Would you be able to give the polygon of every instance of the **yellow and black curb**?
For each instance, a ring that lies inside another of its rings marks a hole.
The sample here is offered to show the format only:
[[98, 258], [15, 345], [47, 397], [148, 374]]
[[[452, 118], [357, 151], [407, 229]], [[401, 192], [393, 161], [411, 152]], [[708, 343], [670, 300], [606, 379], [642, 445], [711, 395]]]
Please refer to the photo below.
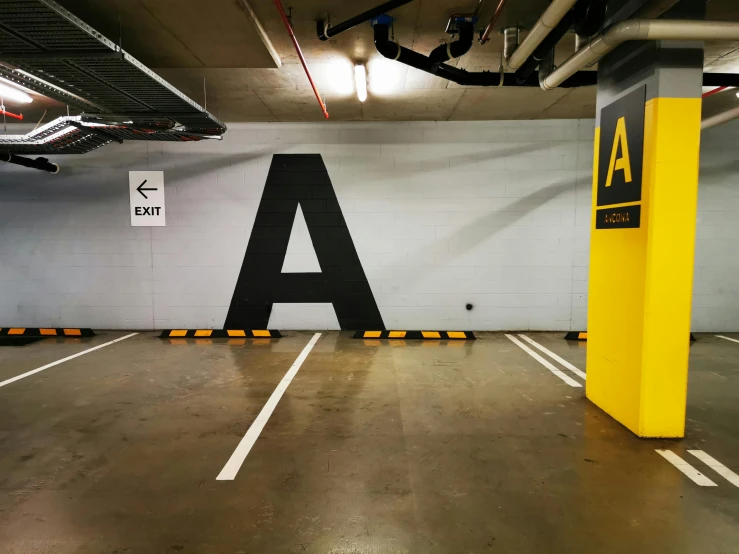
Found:
[[[587, 337], [588, 333], [586, 332], [568, 332], [565, 336], [565, 340], [576, 340], [587, 341]], [[693, 342], [697, 340], [692, 333], [690, 333], [690, 341]]]
[[222, 330], [202, 329], [176, 330], [163, 330], [159, 338], [254, 338], [281, 338], [282, 336], [280, 332], [276, 330], [246, 330], [236, 329]]
[[401, 331], [393, 330], [391, 331], [357, 331], [354, 336], [355, 339], [395, 339], [418, 340], [477, 340], [472, 332], [468, 331]]
[[91, 328], [20, 328], [12, 327], [10, 328], [4, 328], [0, 329], [0, 336], [17, 337], [40, 337], [44, 338], [53, 337], [92, 337], [96, 335]]

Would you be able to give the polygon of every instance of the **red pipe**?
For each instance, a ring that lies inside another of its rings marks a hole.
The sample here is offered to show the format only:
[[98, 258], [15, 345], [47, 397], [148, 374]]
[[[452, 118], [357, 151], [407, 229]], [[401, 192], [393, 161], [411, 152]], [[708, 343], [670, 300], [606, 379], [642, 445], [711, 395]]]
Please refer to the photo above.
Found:
[[484, 31], [479, 40], [480, 44], [484, 44], [489, 41], [489, 36], [491, 33], [495, 24], [499, 18], [501, 14], [502, 10], [505, 5], [507, 0], [500, 0], [498, 5], [490, 21]]
[[0, 109], [0, 115], [6, 115], [12, 118], [18, 119], [19, 120], [23, 120], [23, 115], [21, 114], [16, 114], [9, 112], [5, 111], [4, 109]]
[[307, 76], [313, 90], [323, 113], [325, 118], [328, 119], [329, 117], [326, 106], [320, 95], [308, 69], [305, 59], [295, 36], [291, 25], [286, 15], [280, 0], [273, 0], [279, 11], [286, 28], [294, 45], [296, 51]]
[[722, 91], [731, 87], [725, 86], [721, 86], [719, 87], [702, 94], [702, 98], [706, 98]]

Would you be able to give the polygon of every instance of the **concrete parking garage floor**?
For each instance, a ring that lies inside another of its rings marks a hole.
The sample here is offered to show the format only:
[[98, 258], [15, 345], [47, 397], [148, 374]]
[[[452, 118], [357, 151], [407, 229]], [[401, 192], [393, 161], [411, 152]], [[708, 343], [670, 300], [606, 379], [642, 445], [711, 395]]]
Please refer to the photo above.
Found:
[[[237, 445], [313, 334], [291, 331], [283, 339], [160, 340], [145, 332], [0, 387], [0, 553], [99, 553], [182, 552], [205, 553], [587, 553], [739, 553], [739, 488], [687, 452], [698, 448], [739, 473], [739, 343], [704, 334], [692, 347], [687, 436], [683, 441], [640, 440], [585, 400], [583, 388], [570, 386], [501, 333], [480, 333], [474, 342], [356, 340], [348, 333], [324, 332], [290, 384], [233, 481], [215, 480]], [[128, 334], [108, 331], [92, 339], [51, 339], [21, 348], [0, 348], [0, 382]], [[567, 343], [560, 333], [527, 333], [530, 338], [584, 371], [586, 343]], [[700, 487], [654, 450], [671, 450], [717, 485]], [[579, 383], [584, 382], [539, 349], [518, 339]]]

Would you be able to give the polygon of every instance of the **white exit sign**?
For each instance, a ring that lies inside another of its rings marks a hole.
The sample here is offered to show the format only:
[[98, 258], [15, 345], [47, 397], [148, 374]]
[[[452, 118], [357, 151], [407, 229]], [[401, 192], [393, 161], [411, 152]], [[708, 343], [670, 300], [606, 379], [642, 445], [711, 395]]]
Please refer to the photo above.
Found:
[[165, 212], [164, 175], [162, 171], [130, 171], [129, 176], [129, 182], [131, 221], [131, 226], [166, 226]]

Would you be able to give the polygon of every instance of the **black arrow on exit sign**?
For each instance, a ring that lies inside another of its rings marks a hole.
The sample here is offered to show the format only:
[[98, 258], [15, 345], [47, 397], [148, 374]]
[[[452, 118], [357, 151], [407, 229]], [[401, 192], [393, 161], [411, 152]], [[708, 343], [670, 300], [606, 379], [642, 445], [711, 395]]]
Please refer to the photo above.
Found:
[[143, 192], [146, 191], [155, 191], [159, 189], [154, 188], [143, 188], [144, 186], [147, 182], [147, 180], [144, 180], [139, 186], [136, 190], [146, 199], [148, 199], [148, 196]]

